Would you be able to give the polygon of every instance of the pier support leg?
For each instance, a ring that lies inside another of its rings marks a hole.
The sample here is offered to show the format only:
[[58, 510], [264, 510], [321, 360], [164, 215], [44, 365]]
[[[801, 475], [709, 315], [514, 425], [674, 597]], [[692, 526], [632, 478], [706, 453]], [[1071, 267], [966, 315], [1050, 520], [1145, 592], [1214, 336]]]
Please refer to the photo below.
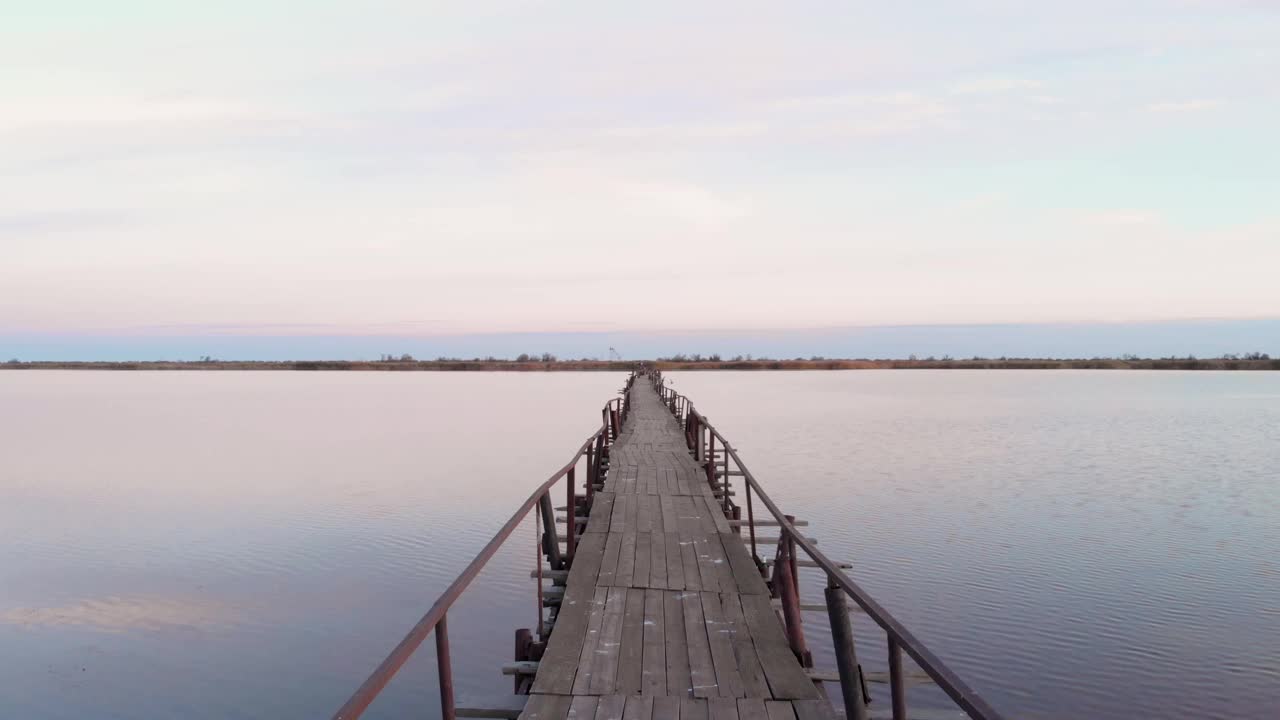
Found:
[[447, 627], [447, 615], [443, 615], [434, 629], [436, 644], [441, 710], [443, 720], [456, 720], [453, 684]]
[[868, 715], [863, 694], [860, 668], [857, 661], [847, 600], [844, 590], [830, 580], [824, 591], [832, 634], [834, 651], [839, 672], [841, 691], [845, 706], [846, 720], [868, 720]]
[[549, 491], [543, 494], [539, 500], [543, 527], [543, 550], [551, 567], [556, 570], [564, 570], [563, 560], [560, 554], [554, 513]]
[[567, 493], [567, 511], [566, 550], [565, 555], [571, 560], [575, 551], [577, 530], [576, 515], [576, 499], [575, 476], [576, 466], [569, 469], [566, 477]]
[[890, 676], [892, 715], [893, 720], [908, 720], [906, 704], [905, 683], [903, 673], [901, 648], [892, 636], [888, 639], [888, 657]]
[[811, 657], [807, 649], [803, 631], [799, 600], [792, 573], [792, 568], [785, 552], [776, 565], [776, 579], [782, 604], [784, 627], [790, 648], [804, 667], [812, 667]]

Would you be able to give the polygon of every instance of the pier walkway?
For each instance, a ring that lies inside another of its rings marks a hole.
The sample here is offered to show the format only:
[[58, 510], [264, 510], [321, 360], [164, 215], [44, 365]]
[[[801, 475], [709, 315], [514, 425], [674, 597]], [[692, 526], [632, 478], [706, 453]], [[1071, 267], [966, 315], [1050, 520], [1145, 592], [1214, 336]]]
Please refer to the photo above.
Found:
[[611, 447], [609, 472], [602, 489], [596, 492], [584, 532], [579, 538], [558, 617], [538, 668], [522, 720], [739, 720], [806, 720], [831, 717], [830, 707], [791, 650], [760, 572], [726, 516], [703, 470], [692, 459], [683, 430], [649, 382], [635, 382], [630, 388], [628, 419]]

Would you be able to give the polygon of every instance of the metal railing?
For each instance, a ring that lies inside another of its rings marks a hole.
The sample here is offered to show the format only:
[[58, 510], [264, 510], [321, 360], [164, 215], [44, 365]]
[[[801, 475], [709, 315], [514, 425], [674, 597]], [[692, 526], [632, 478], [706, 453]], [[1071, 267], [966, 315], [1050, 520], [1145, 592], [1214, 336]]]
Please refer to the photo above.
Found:
[[[542, 562], [544, 556], [553, 570], [563, 570], [571, 559], [575, 549], [578, 506], [589, 508], [596, 487], [607, 473], [609, 448], [617, 437], [629, 411], [629, 391], [635, 375], [629, 378], [621, 397], [609, 401], [601, 410], [602, 423], [581, 445], [566, 464], [535, 489], [469, 564], [443, 592], [427, 612], [337, 712], [333, 716], [334, 720], [352, 720], [361, 716], [429, 635], [435, 635], [441, 709], [443, 720], [456, 720], [447, 619], [447, 612], [532, 510], [535, 514], [535, 524], [541, 523], [536, 571], [538, 582], [538, 633], [540, 641], [545, 643], [547, 632], [543, 625], [544, 605]], [[567, 498], [565, 552], [560, 554], [554, 511], [551, 500], [552, 489], [561, 479], [565, 480]], [[578, 465], [586, 459], [585, 496], [577, 495], [575, 479]]]
[[775, 597], [781, 600], [784, 626], [790, 647], [805, 667], [812, 667], [812, 660], [805, 643], [799, 595], [797, 548], [826, 574], [825, 596], [847, 720], [866, 720], [868, 696], [863, 675], [857, 661], [846, 597], [851, 598], [886, 634], [892, 719], [907, 720], [906, 689], [907, 683], [902, 664], [903, 653], [911, 657], [936, 685], [968, 716], [977, 720], [1002, 720], [1003, 716], [989, 705], [904, 626], [796, 529], [795, 517], [784, 514], [762, 488], [728, 440], [698, 412], [689, 399], [664, 385], [660, 371], [646, 370], [642, 373], [654, 386], [664, 403], [684, 428], [686, 440], [696, 462], [706, 469], [708, 483], [720, 496], [725, 514], [740, 519], [741, 508], [732, 502], [731, 477], [741, 477], [744, 490], [752, 558], [765, 576], [768, 565], [758, 554], [753, 497], [758, 499], [772, 516], [780, 531], [769, 584]]

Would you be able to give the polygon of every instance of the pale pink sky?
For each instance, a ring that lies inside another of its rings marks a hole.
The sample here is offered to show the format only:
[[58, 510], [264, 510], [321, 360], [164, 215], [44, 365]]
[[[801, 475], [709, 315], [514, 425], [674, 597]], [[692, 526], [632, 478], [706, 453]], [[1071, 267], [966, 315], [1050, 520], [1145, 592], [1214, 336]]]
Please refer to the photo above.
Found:
[[1280, 147], [1273, 128], [1280, 127], [1280, 17], [1273, 3], [1168, 1], [1048, 3], [967, 0], [951, 3], [846, 3], [805, 10], [765, 3], [503, 4], [500, 9], [388, 1], [296, 10], [297, 4], [230, 2], [203, 9], [141, 2], [56, 2], [7, 10], [0, 34], [0, 332], [185, 332], [216, 326], [248, 333], [408, 333], [787, 327], [921, 323], [1097, 321], [1280, 316]]

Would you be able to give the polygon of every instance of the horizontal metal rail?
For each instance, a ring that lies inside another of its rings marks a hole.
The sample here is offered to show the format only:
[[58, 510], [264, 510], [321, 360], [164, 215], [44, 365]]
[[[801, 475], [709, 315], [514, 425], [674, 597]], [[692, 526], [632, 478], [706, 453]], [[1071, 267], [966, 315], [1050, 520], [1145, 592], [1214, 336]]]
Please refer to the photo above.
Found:
[[[905, 685], [901, 668], [901, 652], [908, 654], [952, 701], [971, 718], [978, 720], [1003, 720], [1003, 716], [984, 700], [901, 623], [816, 547], [815, 542], [801, 534], [791, 516], [785, 515], [764, 490], [728, 440], [697, 410], [689, 399], [664, 385], [660, 373], [648, 369], [645, 373], [667, 406], [683, 425], [695, 459], [706, 464], [710, 483], [716, 488], [715, 479], [722, 479], [726, 491], [730, 476], [741, 477], [745, 485], [753, 557], [763, 566], [756, 552], [752, 498], [756, 497], [772, 515], [786, 542], [779, 543], [781, 556], [773, 565], [780, 573], [784, 587], [781, 593], [785, 611], [796, 603], [795, 567], [796, 560], [793, 548], [799, 547], [826, 573], [829, 587], [841, 589], [887, 634], [893, 717], [897, 720], [906, 720]], [[788, 633], [799, 633], [801, 628], [797, 617], [794, 628], [788, 621]], [[803, 655], [803, 637], [792, 648]], [[736, 471], [728, 468], [730, 458], [736, 466]], [[714, 450], [722, 450], [725, 454], [718, 458]], [[845, 708], [850, 717], [855, 716], [850, 708]], [[852, 638], [848, 644], [852, 656]]]
[[[543, 552], [556, 564], [560, 559], [550, 495], [552, 487], [562, 479], [567, 479], [568, 513], [575, 514], [575, 472], [580, 460], [587, 458], [587, 470], [584, 482], [589, 499], [593, 486], [601, 474], [601, 458], [617, 435], [629, 409], [625, 396], [611, 400], [602, 409], [602, 423], [580, 446], [569, 461], [535, 489], [476, 556], [444, 591], [426, 613], [337, 712], [333, 716], [334, 720], [358, 719], [429, 635], [435, 633], [443, 720], [454, 720], [455, 714], [450, 656], [447, 632], [447, 612], [530, 512], [535, 510], [550, 531], [540, 537], [537, 572], [540, 577]], [[539, 582], [538, 608], [540, 621], [543, 603], [542, 587]], [[571, 541], [566, 552], [571, 555], [573, 546]], [[567, 538], [574, 539], [574, 534], [570, 531]]]

